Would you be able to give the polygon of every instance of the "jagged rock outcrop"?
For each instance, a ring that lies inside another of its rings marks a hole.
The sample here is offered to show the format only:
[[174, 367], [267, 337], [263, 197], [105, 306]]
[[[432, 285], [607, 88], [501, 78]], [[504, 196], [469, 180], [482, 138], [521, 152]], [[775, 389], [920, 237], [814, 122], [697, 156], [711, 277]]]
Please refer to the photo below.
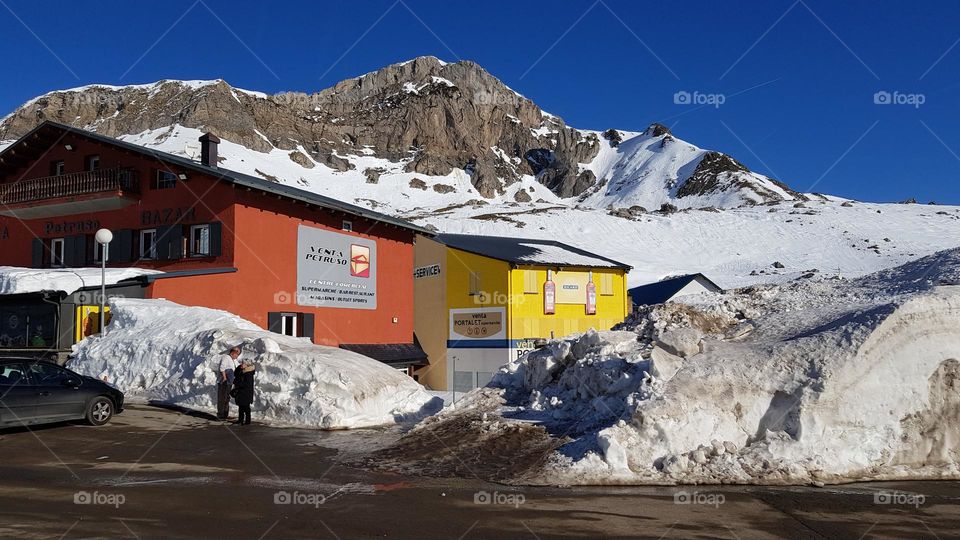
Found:
[[[654, 122], [641, 134], [617, 131], [589, 132], [568, 127], [561, 118], [546, 113], [473, 62], [446, 63], [433, 57], [420, 57], [341, 82], [313, 94], [290, 92], [270, 95], [233, 88], [224, 81], [171, 81], [119, 87], [96, 85], [46, 94], [28, 102], [0, 122], [0, 141], [16, 139], [47, 119], [115, 136], [144, 134], [153, 143], [181, 137], [181, 127], [215, 132], [220, 138], [258, 152], [279, 151], [286, 166], [290, 160], [304, 168], [304, 177], [343, 179], [328, 172], [344, 173], [364, 184], [378, 184], [382, 174], [414, 173], [446, 185], [453, 184], [437, 177], [465, 174], [481, 197], [490, 198], [506, 194], [508, 187], [531, 176], [559, 197], [602, 208], [640, 205], [657, 209], [667, 200], [678, 207], [725, 206], [803, 198], [776, 181], [751, 173], [741, 164], [720, 152], [706, 152], [674, 137], [668, 127]], [[282, 170], [255, 170], [258, 175], [291, 182]], [[418, 178], [412, 190], [428, 189], [426, 181]], [[360, 158], [380, 158], [374, 167]]]
[[[263, 153], [276, 148], [291, 151], [290, 158], [308, 168], [314, 165], [303, 153], [339, 172], [353, 169], [349, 156], [372, 151], [374, 156], [405, 163], [405, 170], [435, 177], [471, 167], [474, 185], [483, 196], [491, 197], [532, 170], [522, 156], [533, 149], [549, 148], [557, 165], [545, 179], [560, 193], [574, 193], [584, 179], [578, 177], [576, 163], [587, 161], [596, 153], [596, 138], [566, 126], [560, 118], [544, 114], [533, 102], [516, 93], [472, 61], [448, 64], [432, 57], [421, 57], [342, 82], [314, 94], [284, 93], [271, 96], [234, 89], [222, 80], [206, 82], [162, 81], [156, 84], [120, 87], [92, 86], [47, 94], [24, 105], [0, 125], [0, 140], [15, 139], [48, 119], [116, 136], [168, 128], [174, 124], [216, 132], [220, 137]], [[532, 132], [546, 126], [542, 136]]]

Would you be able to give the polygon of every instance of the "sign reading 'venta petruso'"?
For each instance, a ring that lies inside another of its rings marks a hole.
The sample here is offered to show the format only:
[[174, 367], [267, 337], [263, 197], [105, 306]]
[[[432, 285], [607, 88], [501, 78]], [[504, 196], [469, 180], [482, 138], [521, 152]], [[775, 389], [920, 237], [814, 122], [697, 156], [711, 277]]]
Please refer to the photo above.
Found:
[[376, 241], [336, 232], [300, 225], [298, 231], [297, 292], [296, 303], [301, 306], [330, 307], [361, 309], [377, 309], [376, 286]]

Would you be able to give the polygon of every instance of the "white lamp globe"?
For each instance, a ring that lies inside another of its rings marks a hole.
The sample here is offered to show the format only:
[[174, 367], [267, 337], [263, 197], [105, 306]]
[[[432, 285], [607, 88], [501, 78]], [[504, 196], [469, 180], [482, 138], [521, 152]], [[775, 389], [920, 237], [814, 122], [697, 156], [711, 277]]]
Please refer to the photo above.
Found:
[[104, 245], [108, 244], [112, 241], [113, 237], [113, 233], [108, 229], [104, 228], [97, 231], [95, 235], [95, 239], [98, 244]]

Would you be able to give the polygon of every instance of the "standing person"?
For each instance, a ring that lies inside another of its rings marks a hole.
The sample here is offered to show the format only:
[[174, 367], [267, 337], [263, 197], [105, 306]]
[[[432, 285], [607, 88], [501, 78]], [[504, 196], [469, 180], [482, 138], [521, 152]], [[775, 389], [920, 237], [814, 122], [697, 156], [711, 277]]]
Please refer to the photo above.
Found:
[[227, 420], [229, 416], [230, 392], [231, 386], [234, 381], [235, 372], [241, 352], [240, 347], [233, 347], [227, 354], [223, 354], [219, 356], [216, 369], [217, 381], [217, 418], [221, 420]]
[[251, 422], [251, 408], [254, 398], [255, 374], [255, 367], [251, 361], [246, 360], [237, 368], [234, 380], [234, 394], [239, 411], [238, 425], [249, 425]]

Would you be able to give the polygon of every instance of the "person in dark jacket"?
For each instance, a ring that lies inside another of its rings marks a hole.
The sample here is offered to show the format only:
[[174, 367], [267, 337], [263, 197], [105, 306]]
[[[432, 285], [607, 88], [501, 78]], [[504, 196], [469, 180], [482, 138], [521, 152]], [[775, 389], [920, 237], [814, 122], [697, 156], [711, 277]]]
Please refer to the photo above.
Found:
[[251, 422], [251, 408], [254, 398], [255, 374], [255, 368], [252, 362], [245, 360], [236, 370], [234, 378], [234, 395], [239, 411], [238, 425], [249, 425]]

